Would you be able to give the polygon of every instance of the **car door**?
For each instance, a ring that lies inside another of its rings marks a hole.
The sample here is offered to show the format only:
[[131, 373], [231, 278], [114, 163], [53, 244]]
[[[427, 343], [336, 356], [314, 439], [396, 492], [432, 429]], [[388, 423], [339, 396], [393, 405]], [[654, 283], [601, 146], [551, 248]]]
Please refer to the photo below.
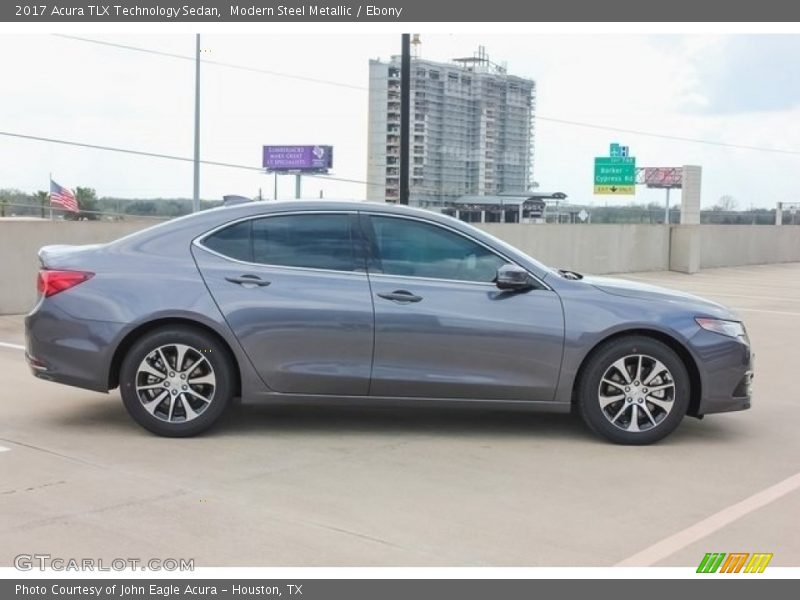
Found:
[[250, 218], [215, 230], [194, 243], [193, 252], [196, 262], [212, 296], [264, 382], [273, 390], [286, 393], [347, 395], [368, 395], [373, 345], [373, 308], [355, 213], [315, 213], [303, 212]]
[[522, 292], [501, 291], [493, 283], [497, 268], [510, 261], [481, 243], [453, 229], [422, 219], [377, 213], [362, 216], [362, 224], [372, 247], [368, 268], [375, 309], [375, 346], [370, 394], [374, 396], [525, 400], [552, 401], [559, 376], [564, 334], [563, 312], [559, 297], [544, 285]]

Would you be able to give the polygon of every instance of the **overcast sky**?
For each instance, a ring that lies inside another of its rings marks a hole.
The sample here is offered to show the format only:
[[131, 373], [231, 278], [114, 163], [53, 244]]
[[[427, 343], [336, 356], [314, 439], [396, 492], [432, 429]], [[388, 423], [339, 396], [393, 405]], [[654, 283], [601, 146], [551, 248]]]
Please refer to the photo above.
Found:
[[[677, 166], [694, 163], [703, 167], [703, 205], [713, 205], [721, 195], [734, 195], [740, 208], [773, 207], [777, 201], [800, 201], [800, 77], [796, 77], [800, 48], [800, 35], [643, 36], [613, 35], [424, 35], [420, 55], [437, 61], [472, 54], [481, 43], [495, 62], [506, 63], [510, 73], [535, 79], [538, 87], [537, 112], [541, 117], [741, 145], [791, 150], [794, 154], [730, 148], [577, 126], [545, 120], [536, 121], [534, 178], [545, 191], [563, 191], [576, 203], [663, 202], [663, 191], [638, 190], [635, 198], [592, 196], [592, 157], [606, 154], [609, 142], [626, 143], [640, 166]], [[334, 175], [362, 181], [366, 179], [366, 156], [368, 59], [397, 54], [400, 40], [398, 35], [203, 35], [204, 58], [253, 68], [339, 82], [338, 86], [204, 64], [202, 78], [202, 159], [260, 166], [262, 144], [332, 144], [335, 148]], [[0, 39], [0, 130], [192, 157], [194, 66], [188, 61], [45, 35], [3, 35]], [[49, 171], [62, 186], [93, 186], [100, 196], [141, 197], [191, 197], [192, 164], [0, 137], [0, 188], [46, 189]], [[226, 193], [272, 196], [273, 177], [245, 170], [204, 166], [201, 175], [201, 197], [215, 199]], [[95, 35], [91, 38], [188, 56], [194, 52], [193, 35]], [[365, 198], [365, 185], [305, 179], [303, 196]], [[292, 197], [294, 180], [286, 176], [280, 184], [279, 197]]]

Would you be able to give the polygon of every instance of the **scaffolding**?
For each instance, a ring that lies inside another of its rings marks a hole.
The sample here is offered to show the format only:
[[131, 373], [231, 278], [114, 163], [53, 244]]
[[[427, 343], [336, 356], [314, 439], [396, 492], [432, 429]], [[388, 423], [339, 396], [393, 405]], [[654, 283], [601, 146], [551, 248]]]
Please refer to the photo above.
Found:
[[[460, 196], [527, 192], [533, 180], [534, 133], [533, 116], [536, 105], [536, 83], [532, 80], [508, 74], [506, 67], [492, 62], [482, 46], [472, 57], [454, 59], [448, 63], [425, 60], [416, 56], [412, 58], [411, 93], [410, 203], [419, 206], [442, 206]], [[369, 148], [368, 163], [369, 199], [393, 202], [399, 198], [399, 129], [400, 57], [396, 56], [388, 62], [370, 60]]]

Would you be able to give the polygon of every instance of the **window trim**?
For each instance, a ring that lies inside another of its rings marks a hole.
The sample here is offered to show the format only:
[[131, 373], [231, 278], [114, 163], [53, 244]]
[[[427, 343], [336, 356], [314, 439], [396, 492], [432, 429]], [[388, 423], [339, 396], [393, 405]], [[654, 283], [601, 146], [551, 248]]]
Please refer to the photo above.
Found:
[[[540, 290], [552, 291], [551, 287], [547, 285], [535, 274], [531, 270], [499, 251], [480, 240], [468, 234], [442, 223], [412, 215], [403, 215], [366, 210], [359, 213], [370, 219], [369, 223], [372, 230], [371, 218], [374, 216], [379, 217], [386, 217], [414, 221], [438, 227], [468, 240], [480, 246], [509, 263], [524, 269], [534, 280]], [[495, 283], [443, 278], [423, 277], [407, 275], [398, 275], [382, 273], [374, 273], [370, 271], [370, 263], [372, 258], [372, 247], [376, 245], [374, 237], [374, 229], [369, 232], [362, 232], [367, 238], [368, 247], [366, 259], [367, 273], [371, 276], [377, 276], [404, 279], [413, 279], [423, 281], [454, 282], [462, 284], [497, 287]]]
[[[309, 271], [321, 273], [328, 273], [367, 276], [367, 257], [363, 251], [359, 249], [358, 239], [353, 239], [355, 256], [364, 259], [364, 267], [356, 270], [339, 270], [314, 267], [302, 267], [245, 261], [228, 256], [214, 250], [203, 244], [204, 240], [221, 230], [243, 222], [276, 217], [306, 215], [345, 215], [358, 217], [359, 211], [355, 210], [337, 210], [298, 210], [282, 211], [266, 214], [258, 214], [245, 216], [219, 225], [201, 234], [192, 240], [192, 245], [227, 261], [239, 264], [256, 267], [265, 267], [298, 271]], [[357, 220], [355, 230], [363, 235], [360, 229], [360, 225]]]

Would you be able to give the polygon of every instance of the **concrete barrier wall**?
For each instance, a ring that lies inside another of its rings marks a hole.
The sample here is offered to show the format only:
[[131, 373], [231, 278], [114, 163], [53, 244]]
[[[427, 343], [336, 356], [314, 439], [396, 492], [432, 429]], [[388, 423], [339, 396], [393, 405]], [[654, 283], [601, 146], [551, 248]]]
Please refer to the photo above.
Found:
[[667, 227], [656, 225], [612, 224], [582, 225], [556, 224], [548, 225], [507, 224], [478, 224], [483, 230], [513, 245], [541, 262], [554, 267], [571, 269], [576, 271], [596, 274], [664, 270], [669, 269], [669, 232]]
[[28, 312], [34, 305], [37, 297], [36, 286], [36, 275], [40, 266], [37, 255], [40, 247], [53, 244], [87, 244], [107, 242], [152, 225], [154, 221], [112, 222], [93, 222], [89, 221], [67, 222], [60, 221], [0, 219], [0, 274], [2, 283], [0, 289], [0, 314], [15, 314]]
[[[515, 246], [544, 263], [552, 266], [597, 274], [675, 269], [689, 272], [701, 268], [800, 261], [800, 226], [745, 226], [729, 225], [672, 226], [672, 232], [660, 225], [562, 225], [480, 224], [481, 228]], [[151, 225], [153, 221], [101, 222], [71, 222], [0, 219], [0, 314], [25, 313], [33, 307], [36, 299], [35, 278], [39, 265], [36, 253], [41, 246], [52, 244], [86, 244], [110, 241]]]
[[741, 225], [701, 225], [699, 236], [699, 258], [700, 268], [706, 268], [787, 262], [800, 262], [800, 227], [795, 226]]

